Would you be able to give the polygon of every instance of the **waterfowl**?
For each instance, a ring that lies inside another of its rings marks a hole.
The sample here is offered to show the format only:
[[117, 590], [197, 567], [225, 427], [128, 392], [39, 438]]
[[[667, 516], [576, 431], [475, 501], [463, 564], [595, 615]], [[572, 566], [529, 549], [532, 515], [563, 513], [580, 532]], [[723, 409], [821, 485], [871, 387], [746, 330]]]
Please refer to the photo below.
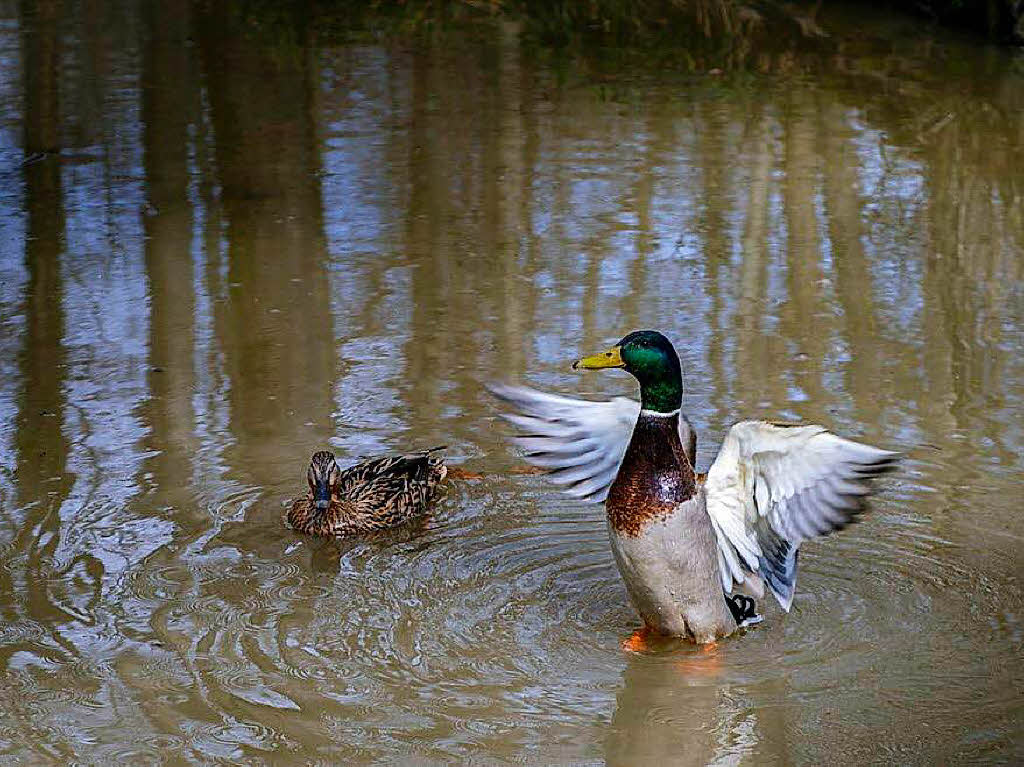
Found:
[[309, 489], [306, 495], [294, 501], [286, 516], [290, 526], [300, 532], [322, 536], [347, 536], [394, 527], [424, 512], [437, 487], [447, 474], [447, 469], [442, 459], [430, 454], [442, 448], [435, 448], [418, 454], [375, 457], [345, 469], [339, 468], [334, 455], [326, 450], [313, 454], [307, 474]]
[[492, 384], [491, 391], [519, 412], [504, 417], [522, 432], [517, 440], [529, 461], [550, 471], [550, 478], [575, 498], [605, 503], [611, 548], [631, 599], [649, 631], [708, 643], [760, 620], [747, 593], [761, 598], [766, 587], [788, 613], [795, 593], [798, 550], [803, 541], [841, 529], [861, 513], [873, 479], [895, 467], [900, 454], [840, 438], [819, 425], [798, 426], [746, 420], [732, 426], [705, 478], [695, 473], [696, 433], [681, 411], [682, 383], [678, 354], [664, 334], [649, 330], [630, 333], [608, 351], [575, 361], [573, 369], [624, 369], [635, 377], [640, 386], [640, 402], [625, 398], [596, 402], [549, 394], [525, 387]]

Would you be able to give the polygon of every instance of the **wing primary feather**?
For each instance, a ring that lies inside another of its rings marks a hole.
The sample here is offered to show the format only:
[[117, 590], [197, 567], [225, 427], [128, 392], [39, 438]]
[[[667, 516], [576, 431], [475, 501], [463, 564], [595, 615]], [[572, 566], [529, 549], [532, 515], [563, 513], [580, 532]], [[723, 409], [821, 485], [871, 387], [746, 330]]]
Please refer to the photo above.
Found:
[[525, 460], [547, 470], [549, 479], [569, 495], [589, 501], [603, 501], [621, 463], [640, 408], [639, 403], [622, 397], [604, 402], [578, 399], [545, 393], [526, 387], [492, 383], [486, 386], [495, 397], [511, 406], [515, 412], [500, 415], [520, 433], [514, 437], [514, 443], [523, 450]]

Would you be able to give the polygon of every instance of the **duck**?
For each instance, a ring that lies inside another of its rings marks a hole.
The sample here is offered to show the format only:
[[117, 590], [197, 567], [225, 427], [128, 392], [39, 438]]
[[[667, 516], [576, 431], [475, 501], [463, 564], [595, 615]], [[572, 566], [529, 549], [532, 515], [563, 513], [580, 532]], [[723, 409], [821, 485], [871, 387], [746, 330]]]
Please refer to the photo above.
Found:
[[547, 471], [550, 479], [572, 497], [604, 504], [611, 550], [631, 601], [644, 623], [623, 646], [642, 650], [649, 635], [679, 637], [705, 645], [762, 621], [755, 602], [768, 591], [788, 614], [795, 594], [800, 543], [841, 529], [861, 516], [876, 478], [896, 468], [901, 454], [839, 437], [818, 424], [797, 425], [759, 420], [740, 421], [731, 427], [706, 475], [696, 473], [696, 431], [681, 410], [683, 389], [680, 359], [671, 341], [656, 330], [631, 331], [609, 350], [574, 361], [575, 370], [623, 369], [639, 383], [640, 402], [623, 396], [607, 401], [584, 400], [502, 383], [490, 383], [489, 390], [513, 410], [503, 416], [518, 431], [514, 438], [528, 461]]
[[335, 455], [327, 450], [313, 453], [307, 473], [308, 492], [293, 502], [287, 514], [287, 521], [291, 528], [299, 532], [319, 536], [351, 536], [395, 527], [423, 513], [447, 474], [447, 468], [442, 458], [431, 455], [444, 447], [439, 447], [409, 455], [390, 455], [371, 458], [344, 469], [339, 468]]

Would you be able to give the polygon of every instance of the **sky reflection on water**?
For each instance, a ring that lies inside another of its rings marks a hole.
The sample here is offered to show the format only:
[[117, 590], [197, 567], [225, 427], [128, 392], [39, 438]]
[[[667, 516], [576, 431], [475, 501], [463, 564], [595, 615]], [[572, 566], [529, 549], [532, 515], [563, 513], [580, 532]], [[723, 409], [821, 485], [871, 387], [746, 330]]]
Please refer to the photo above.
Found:
[[[299, 20], [294, 37], [278, 35], [272, 19], [219, 4], [53, 3], [0, 4], [0, 659], [4, 662], [0, 754], [28, 760], [154, 761], [172, 751], [186, 761], [502, 762], [623, 764], [684, 758], [694, 763], [1009, 761], [1021, 754], [1021, 463], [1024, 84], [1018, 56], [955, 40], [909, 35], [899, 19], [870, 23], [834, 16], [836, 44], [828, 53], [781, 50], [724, 76], [630, 66], [609, 73], [585, 57], [559, 69], [502, 23], [446, 30], [431, 41], [347, 43], [318, 35], [316, 19]], [[681, 348], [689, 414], [701, 434], [698, 463], [708, 465], [728, 424], [741, 417], [801, 418], [910, 453], [904, 472], [887, 485], [870, 520], [806, 551], [796, 609], [703, 659], [684, 647], [652, 657], [625, 657], [617, 645], [636, 623], [610, 560], [600, 512], [555, 496], [539, 479], [503, 473], [514, 464], [480, 384], [496, 377], [591, 394], [630, 393], [626, 377], [576, 377], [567, 362], [642, 325], [662, 328]], [[338, 543], [306, 540], [282, 528], [283, 502], [300, 489], [307, 454], [327, 443], [346, 459], [392, 449], [448, 444], [452, 458], [487, 477], [453, 486], [428, 522], [382, 539]], [[886, 54], [860, 53], [867, 38]]]

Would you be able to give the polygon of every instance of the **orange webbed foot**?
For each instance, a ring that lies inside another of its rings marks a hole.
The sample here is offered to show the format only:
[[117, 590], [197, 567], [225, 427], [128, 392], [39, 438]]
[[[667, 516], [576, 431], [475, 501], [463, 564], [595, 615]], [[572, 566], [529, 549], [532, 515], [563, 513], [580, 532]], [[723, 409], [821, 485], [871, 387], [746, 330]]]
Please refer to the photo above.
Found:
[[651, 634], [649, 627], [645, 627], [635, 630], [631, 636], [622, 642], [622, 649], [628, 652], [633, 652], [637, 653], [650, 650], [648, 639]]

